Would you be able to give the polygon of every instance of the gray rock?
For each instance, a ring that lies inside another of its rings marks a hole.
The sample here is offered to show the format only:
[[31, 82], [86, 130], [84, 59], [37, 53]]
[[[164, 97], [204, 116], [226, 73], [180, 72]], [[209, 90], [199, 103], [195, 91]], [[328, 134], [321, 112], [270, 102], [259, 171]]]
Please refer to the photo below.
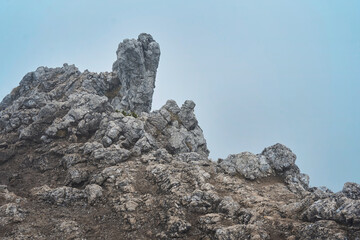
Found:
[[295, 193], [298, 193], [302, 195], [306, 195], [307, 193], [308, 188], [309, 184], [309, 176], [306, 174], [301, 173], [297, 172], [294, 173], [290, 172], [287, 176], [285, 173], [285, 177], [284, 179], [285, 181], [288, 185], [289, 190]]
[[209, 213], [211, 214], [207, 214], [200, 217], [199, 220], [200, 228], [206, 231], [210, 231], [211, 232], [215, 230], [219, 223], [223, 220], [224, 216], [222, 214], [214, 213]]
[[106, 134], [110, 139], [115, 140], [116, 140], [118, 136], [121, 131], [121, 128], [118, 126], [116, 125], [114, 126], [110, 129], [109, 130], [107, 134]]
[[91, 123], [91, 118], [86, 120], [84, 118], [87, 114], [91, 114], [93, 112], [97, 113], [105, 111], [107, 102], [108, 99], [104, 96], [100, 96], [92, 94], [86, 93], [75, 93], [69, 96], [69, 104], [71, 105], [71, 109], [67, 113], [65, 116], [60, 119], [56, 119], [51, 126], [47, 129], [45, 133], [49, 136], [54, 137], [59, 137], [59, 131], [69, 132], [69, 127], [73, 125], [78, 125], [80, 121], [84, 119], [85, 120], [80, 127], [80, 129], [77, 133], [86, 133], [90, 130], [95, 130], [88, 126], [93, 124], [100, 123], [100, 119], [96, 121]]
[[74, 165], [78, 164], [79, 163], [87, 161], [85, 159], [80, 156], [82, 155], [76, 154], [66, 154], [62, 159], [62, 165], [67, 169]]
[[10, 203], [0, 206], [0, 226], [4, 226], [8, 224], [21, 222], [25, 219], [26, 215], [25, 213], [27, 213], [17, 204], [13, 203]]
[[218, 207], [219, 211], [226, 214], [226, 215], [233, 216], [238, 213], [239, 209], [240, 209], [240, 205], [235, 201], [234, 201], [232, 197], [228, 196], [227, 196], [222, 199], [223, 200], [219, 203]]
[[93, 203], [98, 200], [103, 196], [103, 191], [102, 187], [96, 184], [90, 184], [86, 186], [85, 191], [89, 203]]
[[229, 155], [226, 159], [219, 159], [218, 166], [226, 172], [231, 175], [239, 174], [247, 179], [252, 180], [258, 179], [271, 176], [278, 176], [282, 178], [287, 185], [288, 189], [294, 193], [298, 193], [305, 197], [307, 193], [309, 182], [309, 176], [300, 172], [299, 168], [295, 164], [296, 155], [292, 153], [290, 149], [280, 144], [275, 145], [267, 148], [260, 154], [255, 155], [249, 152], [245, 152], [238, 154]]
[[84, 144], [83, 151], [84, 154], [89, 154], [93, 152], [95, 150], [101, 148], [103, 148], [103, 145], [101, 143], [97, 142], [88, 142]]
[[206, 141], [196, 119], [193, 111], [195, 104], [191, 101], [186, 101], [181, 109], [178, 106], [174, 100], [170, 100], [158, 111], [151, 112], [147, 118], [145, 124], [145, 131], [152, 135], [155, 139], [157, 146], [166, 148], [170, 154], [174, 154], [195, 152], [205, 157], [209, 156], [209, 151], [207, 148]]
[[309, 188], [309, 191], [315, 195], [316, 197], [316, 199], [322, 199], [333, 196], [334, 194], [331, 190], [324, 186], [319, 186], [321, 187], [315, 187]]
[[124, 117], [123, 119], [124, 125], [123, 129], [124, 133], [124, 136], [128, 142], [132, 145], [136, 143], [140, 138], [144, 136], [145, 133], [144, 128], [144, 122], [139, 119], [133, 118], [135, 117]]
[[76, 188], [69, 187], [65, 187], [65, 186], [52, 189], [46, 185], [43, 186], [31, 189], [31, 191], [32, 195], [37, 197], [38, 199], [52, 204], [61, 205], [67, 205], [75, 203], [82, 200], [86, 199], [86, 195], [83, 190], [76, 189]]
[[339, 205], [338, 201], [336, 199], [332, 198], [325, 198], [327, 199], [322, 199], [315, 202], [305, 211], [303, 215], [307, 220], [312, 221], [324, 219], [328, 220], [332, 220], [336, 214], [336, 210], [338, 209]]
[[349, 239], [346, 232], [340, 228], [337, 224], [332, 221], [326, 221], [322, 220], [314, 223], [311, 223], [303, 227], [299, 233], [297, 237], [301, 240], [315, 239], [338, 240], [345, 240]]
[[272, 168], [278, 172], [282, 172], [294, 166], [296, 158], [296, 156], [290, 149], [285, 146], [281, 144], [278, 143], [274, 145], [264, 149], [262, 153], [261, 154], [265, 156], [268, 162]]
[[92, 155], [96, 161], [98, 161], [101, 163], [112, 165], [125, 161], [130, 157], [130, 151], [127, 150], [122, 148], [100, 148], [93, 151]]
[[233, 175], [238, 173], [248, 179], [253, 180], [265, 177], [270, 176], [274, 173], [272, 169], [268, 163], [267, 164], [266, 158], [262, 155], [256, 155], [249, 152], [243, 152], [243, 153], [232, 155], [230, 155], [224, 160], [219, 163], [219, 166], [223, 169], [228, 173]]
[[144, 153], [146, 153], [150, 151], [155, 148], [156, 148], [156, 144], [155, 140], [151, 134], [145, 133], [143, 137], [137, 141], [135, 145], [134, 146], [133, 150], [135, 150], [139, 152], [139, 154]]
[[348, 182], [344, 184], [342, 191], [346, 197], [356, 200], [360, 200], [360, 184], [355, 183], [351, 182]]
[[164, 108], [169, 112], [175, 114], [175, 115], [179, 114], [180, 110], [181, 111], [177, 104], [174, 100], [168, 100], [164, 106], [162, 107]]
[[67, 172], [69, 172], [68, 173], [67, 177], [66, 182], [72, 184], [72, 185], [76, 185], [84, 182], [88, 179], [89, 175], [89, 174], [86, 168], [72, 167], [70, 167]]
[[23, 201], [24, 199], [18, 196], [12, 192], [8, 190], [7, 185], [0, 185], [0, 199], [2, 199], [3, 203], [6, 202], [13, 202], [18, 203]]
[[191, 162], [203, 161], [207, 161], [208, 159], [204, 156], [198, 153], [194, 152], [190, 152], [188, 153], [180, 153], [176, 155], [177, 158], [182, 161], [190, 163]]
[[177, 217], [170, 217], [169, 222], [168, 220], [168, 225], [167, 229], [168, 233], [171, 237], [179, 237], [189, 231], [191, 227], [191, 224], [188, 222], [184, 220]]
[[327, 198], [316, 201], [307, 209], [303, 212], [303, 218], [310, 221], [325, 220], [333, 220], [340, 223], [344, 224], [355, 225], [360, 223], [360, 201], [351, 199], [344, 197], [334, 197], [330, 198]]
[[159, 131], [161, 132], [164, 131], [165, 127], [167, 126], [170, 121], [170, 118], [168, 121], [163, 115], [160, 111], [153, 111], [149, 116], [147, 119], [148, 123], [152, 125]]
[[238, 224], [240, 225], [235, 225], [227, 227], [223, 227], [216, 230], [215, 235], [215, 239], [220, 240], [235, 240], [242, 239], [246, 240], [257, 239], [261, 240], [270, 239], [270, 237], [266, 231], [254, 225], [248, 225]]
[[197, 126], [198, 122], [195, 116], [194, 112], [195, 104], [193, 101], [189, 100], [188, 100], [186, 101], [185, 101], [181, 108], [179, 115], [179, 119], [186, 129], [190, 131], [194, 129]]
[[103, 143], [104, 147], [108, 147], [113, 143], [112, 139], [107, 136], [104, 136], [102, 140], [102, 145]]
[[191, 211], [198, 213], [209, 213], [214, 212], [221, 200], [219, 196], [214, 192], [212, 191], [205, 191], [195, 190], [191, 195], [187, 196], [184, 197], [184, 199], [188, 204]]
[[120, 102], [113, 102], [115, 109], [119, 109], [127, 110], [139, 114], [142, 112], [150, 112], [152, 103], [152, 96], [154, 91], [156, 74], [160, 56], [160, 48], [158, 43], [154, 41], [151, 35], [143, 33], [139, 35], [138, 39], [127, 39], [119, 44], [117, 52], [117, 59], [113, 65], [113, 71], [117, 73], [119, 80], [120, 78], [121, 88], [119, 94], [121, 98]]
[[141, 34], [137, 40], [126, 40], [120, 44], [113, 72], [95, 73], [86, 70], [82, 73], [73, 65], [64, 64], [61, 68], [40, 67], [35, 71], [26, 75], [20, 83], [0, 104], [0, 181], [9, 184], [10, 192], [4, 184], [0, 188], [0, 239], [79, 239], [95, 238], [108, 239], [285, 239], [360, 239], [359, 184], [346, 183], [342, 192], [334, 193], [324, 188], [309, 188], [309, 176], [301, 173], [295, 162], [296, 156], [286, 147], [280, 144], [266, 148], [261, 154], [243, 153], [232, 155], [216, 164], [208, 158], [209, 152], [204, 136], [195, 115], [195, 102], [188, 100], [180, 107], [171, 99], [157, 111], [150, 112], [160, 52], [158, 44], [147, 34]]
[[76, 130], [76, 134], [79, 135], [83, 135], [88, 136], [90, 135], [98, 129], [101, 118], [102, 117], [100, 113], [96, 112], [91, 114], [86, 114], [79, 122]]
[[8, 161], [13, 158], [15, 154], [16, 154], [15, 149], [0, 149], [0, 164], [2, 164]]

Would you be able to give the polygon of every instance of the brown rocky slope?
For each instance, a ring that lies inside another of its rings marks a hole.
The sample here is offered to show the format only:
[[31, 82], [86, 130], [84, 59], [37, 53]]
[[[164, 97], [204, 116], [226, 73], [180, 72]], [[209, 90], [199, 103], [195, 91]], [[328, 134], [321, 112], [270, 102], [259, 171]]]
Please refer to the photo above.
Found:
[[308, 187], [309, 177], [301, 172], [295, 163], [296, 155], [281, 143], [266, 148], [259, 155], [246, 152], [232, 155], [215, 163], [208, 158], [209, 151], [201, 129], [194, 115], [195, 102], [187, 101], [180, 107], [171, 99], [160, 110], [150, 111], [160, 53], [159, 44], [148, 34], [140, 34], [138, 39], [127, 39], [120, 43], [112, 73], [80, 72], [75, 66], [65, 64], [60, 68], [41, 67], [25, 76], [19, 85], [0, 103], [0, 239], [7, 239], [238, 239], [360, 239], [360, 184], [346, 183], [342, 191], [335, 194], [325, 187]]

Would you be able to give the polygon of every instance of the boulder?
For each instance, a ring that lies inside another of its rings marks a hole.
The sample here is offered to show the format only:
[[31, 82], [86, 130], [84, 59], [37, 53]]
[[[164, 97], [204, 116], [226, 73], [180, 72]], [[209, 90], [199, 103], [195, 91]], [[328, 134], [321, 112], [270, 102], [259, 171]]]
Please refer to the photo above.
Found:
[[274, 171], [273, 170], [266, 160], [265, 156], [261, 155], [256, 155], [249, 152], [242, 152], [244, 153], [230, 155], [225, 159], [218, 164], [223, 169], [228, 173], [233, 175], [235, 174], [239, 174], [248, 179], [253, 180], [273, 175]]
[[296, 158], [296, 156], [290, 149], [283, 145], [279, 143], [264, 149], [262, 153], [261, 154], [266, 157], [267, 160], [269, 164], [275, 171], [279, 172], [283, 172], [288, 169], [289, 169], [294, 166]]

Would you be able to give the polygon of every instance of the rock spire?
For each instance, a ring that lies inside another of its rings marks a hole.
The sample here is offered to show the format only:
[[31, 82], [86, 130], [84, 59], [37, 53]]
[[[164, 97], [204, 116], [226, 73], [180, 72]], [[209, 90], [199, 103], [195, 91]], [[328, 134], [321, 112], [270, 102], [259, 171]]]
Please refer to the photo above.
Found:
[[115, 72], [119, 78], [121, 87], [118, 95], [113, 99], [112, 104], [117, 110], [127, 110], [139, 114], [142, 112], [150, 112], [151, 108], [153, 94], [155, 86], [155, 79], [160, 57], [160, 48], [158, 43], [154, 40], [150, 34], [143, 33], [139, 35], [137, 40], [133, 39], [126, 39], [121, 43], [119, 44], [117, 52], [117, 59], [113, 65], [113, 72]]

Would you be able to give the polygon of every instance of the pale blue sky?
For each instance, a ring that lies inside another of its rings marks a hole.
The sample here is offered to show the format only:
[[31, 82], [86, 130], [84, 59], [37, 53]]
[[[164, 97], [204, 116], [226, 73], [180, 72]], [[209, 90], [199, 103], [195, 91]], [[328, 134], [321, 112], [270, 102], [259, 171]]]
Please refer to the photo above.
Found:
[[158, 109], [169, 99], [175, 99], [180, 106], [186, 98], [196, 101], [196, 114], [203, 130], [213, 159], [224, 158], [229, 154], [247, 151], [258, 153], [266, 147], [279, 142], [291, 148], [298, 156], [297, 163], [302, 171], [309, 174], [312, 186], [325, 185], [336, 191], [341, 189], [345, 181], [360, 181], [360, 1], [305, 0], [291, 1], [286, 0], [242, 1], [141, 1], [137, 0], [119, 1], [64, 0], [60, 1], [0, 0], [0, 95], [1, 99], [15, 87], [26, 73], [42, 66], [56, 67], [66, 63], [75, 64], [80, 70], [101, 71], [110, 71], [118, 43], [125, 38], [136, 38], [140, 32], [150, 33], [159, 42], [162, 52], [154, 96], [153, 109]]

